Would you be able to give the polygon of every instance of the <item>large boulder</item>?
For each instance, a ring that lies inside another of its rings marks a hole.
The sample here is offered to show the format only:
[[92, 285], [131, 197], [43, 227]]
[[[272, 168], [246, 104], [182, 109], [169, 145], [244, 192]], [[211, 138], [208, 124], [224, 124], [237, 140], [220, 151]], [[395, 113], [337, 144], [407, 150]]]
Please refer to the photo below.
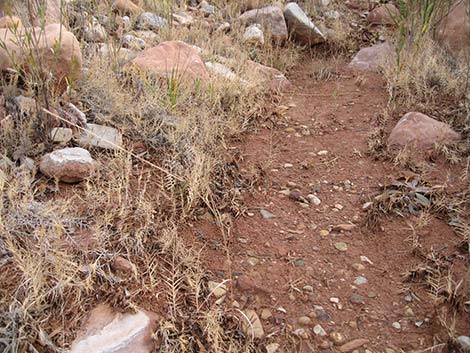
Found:
[[378, 44], [371, 46], [373, 47], [362, 48], [354, 57], [351, 62], [348, 66], [352, 69], [362, 71], [377, 71], [380, 67], [380, 65], [384, 63], [387, 57], [394, 55], [394, 51], [392, 46], [388, 42]]
[[71, 346], [70, 353], [150, 353], [154, 347], [152, 336], [156, 326], [156, 315], [151, 313], [139, 310], [134, 314], [129, 313], [123, 314], [116, 311], [106, 305], [100, 305], [93, 309], [90, 313], [83, 325], [78, 335]]
[[452, 6], [447, 16], [439, 23], [437, 37], [446, 46], [451, 49], [454, 53], [458, 53], [464, 50], [469, 51], [470, 49], [470, 5], [463, 0], [457, 0]]
[[289, 31], [294, 38], [301, 43], [307, 45], [313, 45], [318, 44], [324, 42], [326, 38], [319, 28], [316, 27], [314, 23], [310, 20], [304, 11], [300, 8], [298, 4], [294, 2], [291, 2], [286, 5], [284, 12], [284, 15], [287, 22], [288, 28]]
[[257, 23], [261, 25], [265, 34], [270, 34], [273, 40], [283, 42], [287, 40], [288, 36], [287, 26], [284, 18], [283, 11], [279, 7], [275, 6], [269, 6], [260, 9], [256, 9], [250, 10], [244, 13], [240, 16], [240, 20], [247, 25], [251, 25]]
[[392, 131], [388, 140], [388, 144], [390, 148], [400, 148], [409, 147], [421, 150], [431, 149], [436, 143], [451, 143], [459, 141], [461, 139], [461, 135], [453, 130], [449, 125], [438, 121], [423, 114], [418, 112], [411, 112], [406, 114], [401, 118]]
[[49, 177], [58, 179], [60, 181], [68, 183], [74, 183], [79, 182], [91, 176], [95, 170], [96, 166], [96, 163], [87, 150], [80, 148], [64, 148], [45, 155], [41, 159], [39, 167], [42, 173]]
[[368, 15], [367, 19], [370, 24], [375, 25], [394, 25], [396, 20], [397, 20], [399, 15], [399, 10], [393, 4], [389, 3], [378, 7], [372, 10]]
[[134, 66], [150, 74], [165, 78], [173, 76], [179, 79], [199, 79], [206, 82], [209, 78], [209, 74], [197, 50], [193, 47], [181, 41], [168, 41], [143, 51], [131, 62]]
[[35, 58], [41, 65], [46, 74], [51, 74], [53, 80], [59, 89], [65, 89], [67, 83], [79, 77], [82, 64], [82, 57], [78, 40], [73, 34], [58, 24], [47, 25], [43, 30], [37, 27], [28, 29], [28, 32], [23, 28], [14, 33], [9, 29], [0, 29], [0, 43], [4, 43], [5, 47], [0, 45], [0, 71], [4, 71], [10, 69], [14, 69], [18, 66], [22, 67], [25, 71], [30, 72], [34, 70], [28, 50], [24, 51], [25, 45], [18, 45], [23, 41], [27, 42], [30, 31], [34, 33], [37, 39], [37, 47], [34, 51]]

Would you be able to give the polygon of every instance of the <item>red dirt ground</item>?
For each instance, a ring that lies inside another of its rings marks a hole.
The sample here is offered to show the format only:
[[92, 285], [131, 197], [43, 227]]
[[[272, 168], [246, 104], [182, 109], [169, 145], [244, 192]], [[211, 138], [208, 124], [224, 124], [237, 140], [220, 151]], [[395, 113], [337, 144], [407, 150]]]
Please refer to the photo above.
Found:
[[[377, 74], [356, 74], [345, 69], [345, 64], [336, 69], [338, 76], [332, 81], [316, 81], [311, 78], [313, 63], [310, 59], [294, 70], [290, 78], [296, 89], [282, 99], [285, 112], [269, 120], [241, 143], [235, 145], [234, 150], [242, 156], [242, 173], [249, 176], [257, 167], [265, 172], [257, 189], [242, 196], [249, 211], [235, 221], [227, 248], [218, 229], [213, 222], [207, 220], [196, 222], [186, 236], [190, 242], [203, 248], [202, 259], [212, 272], [214, 281], [231, 279], [230, 294], [224, 304], [230, 307], [235, 300], [242, 309], [254, 309], [260, 316], [262, 309], [268, 309], [274, 317], [262, 321], [267, 336], [266, 342], [280, 342], [275, 333], [284, 328], [297, 332], [303, 339], [298, 352], [338, 349], [328, 337], [321, 337], [313, 334], [313, 325], [320, 324], [327, 333], [340, 332], [345, 342], [364, 337], [370, 341], [359, 350], [384, 351], [386, 347], [399, 351], [421, 351], [444, 342], [446, 336], [436, 317], [434, 301], [421, 282], [415, 284], [404, 282], [404, 274], [417, 265], [423, 264], [423, 259], [415, 255], [410, 244], [412, 225], [426, 253], [445, 244], [445, 253], [456, 254], [460, 239], [445, 222], [431, 216], [423, 227], [416, 226], [420, 220], [416, 217], [401, 218], [394, 216], [383, 218], [375, 231], [364, 226], [365, 213], [361, 207], [387, 180], [411, 173], [385, 161], [376, 161], [367, 155], [367, 139], [375, 124], [375, 117], [385, 109], [388, 97], [382, 77]], [[428, 165], [425, 174], [435, 184], [446, 184], [450, 189], [462, 170], [440, 162]], [[315, 193], [321, 200], [321, 204], [307, 207], [278, 191], [296, 188], [303, 197]], [[314, 312], [314, 305], [321, 305], [327, 314], [318, 319], [313, 313], [310, 327], [299, 326], [298, 318]], [[468, 313], [458, 318], [456, 332], [464, 336], [470, 332]], [[352, 231], [337, 231], [334, 227], [340, 224], [356, 224]], [[262, 218], [259, 211], [262, 207], [275, 215], [271, 220]], [[350, 298], [354, 293], [364, 297], [364, 304], [351, 303]], [[333, 246], [338, 242], [346, 242], [348, 250], [342, 253]], [[367, 278], [368, 284], [354, 285], [355, 278], [361, 275]], [[464, 256], [457, 256], [455, 266], [464, 269]], [[351, 266], [360, 262], [366, 268], [358, 271]], [[405, 296], [412, 293], [416, 296], [412, 302], [406, 302]], [[361, 262], [360, 256], [366, 256], [373, 263]], [[339, 305], [330, 301], [331, 297], [339, 298]], [[399, 321], [401, 330], [391, 326]], [[321, 235], [321, 230], [329, 230], [329, 235]], [[326, 155], [318, 155], [318, 151], [328, 151]], [[404, 314], [407, 307], [413, 312]], [[195, 234], [204, 234], [203, 240]], [[338, 203], [343, 209], [334, 208]]]

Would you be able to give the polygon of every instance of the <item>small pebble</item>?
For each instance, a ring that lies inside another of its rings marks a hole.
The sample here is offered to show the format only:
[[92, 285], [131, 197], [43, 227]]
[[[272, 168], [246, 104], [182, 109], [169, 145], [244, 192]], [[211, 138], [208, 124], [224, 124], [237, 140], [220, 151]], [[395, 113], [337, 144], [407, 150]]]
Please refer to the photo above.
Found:
[[260, 212], [261, 216], [265, 219], [270, 219], [276, 217], [272, 213], [264, 209], [261, 209]]
[[401, 328], [401, 324], [398, 322], [394, 322], [392, 323], [392, 327], [393, 327], [398, 330], [402, 329]]
[[328, 151], [326, 150], [322, 150], [318, 152], [317, 155], [320, 156], [324, 156], [328, 154]]
[[328, 230], [320, 230], [320, 235], [321, 237], [325, 237], [329, 235], [330, 234]]
[[367, 283], [368, 281], [365, 277], [361, 276], [359, 276], [354, 280], [354, 284], [357, 285], [362, 285]]
[[321, 336], [326, 336], [327, 334], [325, 330], [324, 330], [322, 326], [317, 324], [317, 325], [314, 326], [313, 330], [316, 335]]
[[303, 326], [310, 326], [312, 322], [312, 320], [307, 316], [303, 316], [298, 319], [298, 323]]
[[365, 302], [365, 298], [358, 294], [354, 293], [350, 296], [350, 297], [349, 301], [353, 304], [364, 304]]
[[329, 336], [331, 340], [332, 340], [334, 344], [338, 345], [343, 343], [344, 342], [344, 338], [342, 334], [339, 332], [331, 332]]
[[355, 264], [352, 264], [352, 268], [357, 271], [360, 272], [365, 270], [365, 266], [361, 264], [357, 263], [353, 263]]
[[337, 242], [339, 243], [335, 243], [335, 248], [340, 251], [344, 252], [348, 250], [348, 247], [346, 243], [342, 242]]
[[339, 298], [333, 297], [331, 297], [330, 300], [331, 304], [332, 303], [338, 304], [340, 302]]
[[415, 316], [413, 311], [412, 309], [408, 307], [408, 308], [405, 309], [404, 314], [404, 315], [408, 317], [412, 317]]

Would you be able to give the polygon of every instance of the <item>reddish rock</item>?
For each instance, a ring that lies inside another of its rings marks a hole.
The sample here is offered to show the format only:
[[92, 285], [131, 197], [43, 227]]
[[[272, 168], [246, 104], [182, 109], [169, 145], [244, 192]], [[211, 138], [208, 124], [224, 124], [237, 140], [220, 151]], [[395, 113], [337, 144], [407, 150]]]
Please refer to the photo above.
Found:
[[435, 143], [450, 143], [459, 141], [461, 137], [459, 133], [453, 131], [449, 125], [438, 121], [418, 112], [410, 112], [403, 116], [394, 128], [389, 136], [388, 143], [390, 147], [413, 147], [419, 149], [429, 149], [433, 147]]
[[196, 49], [189, 45], [181, 41], [169, 41], [161, 43], [157, 46], [145, 50], [138, 55], [131, 63], [140, 69], [154, 75], [162, 77], [168, 77], [175, 74], [179, 78], [201, 79], [203, 81], [209, 80], [209, 74], [205, 66]]
[[261, 80], [261, 84], [266, 85], [271, 91], [275, 91], [279, 92], [286, 91], [292, 88], [292, 84], [279, 70], [257, 63], [253, 61], [248, 61], [246, 65], [246, 70], [250, 75], [258, 78]]
[[[59, 89], [65, 90], [67, 81], [72, 81], [79, 76], [82, 64], [82, 58], [79, 43], [75, 36], [64, 28], [57, 24], [47, 25], [43, 30], [37, 27], [33, 28], [32, 31], [36, 31], [36, 35], [38, 39], [38, 45], [35, 51], [45, 71], [51, 73]], [[26, 71], [31, 71], [29, 56], [28, 52], [25, 52], [22, 46], [16, 44], [18, 41], [18, 36], [26, 36], [25, 30], [21, 29], [14, 35], [10, 29], [0, 29], [0, 40], [6, 43], [6, 48], [0, 48], [0, 71], [15, 68], [15, 64], [23, 66]], [[12, 53], [14, 53], [15, 63], [12, 62]], [[59, 46], [60, 50], [56, 50]]]
[[21, 19], [16, 16], [5, 16], [0, 18], [0, 28], [9, 28], [22, 27], [22, 23]]
[[114, 0], [112, 4], [112, 9], [123, 15], [137, 15], [143, 12], [143, 9], [135, 3], [129, 0]]
[[371, 0], [346, 0], [346, 6], [347, 6], [352, 9], [363, 10], [371, 10], [373, 5]]
[[346, 343], [339, 347], [339, 351], [342, 353], [346, 353], [352, 351], [361, 347], [370, 341], [367, 339], [356, 339], [347, 343]]
[[97, 352], [120, 353], [150, 353], [154, 347], [152, 336], [157, 324], [157, 318], [155, 314], [139, 310], [133, 314], [129, 313], [123, 314], [115, 311], [110, 307], [106, 305], [100, 305], [91, 311], [88, 317], [85, 321], [79, 333], [71, 346], [70, 353], [88, 353]]
[[453, 4], [448, 14], [441, 22], [438, 28], [438, 38], [441, 43], [450, 48], [453, 52], [458, 53], [464, 50], [469, 51], [470, 49], [470, 7], [466, 6], [464, 0], [459, 0]]
[[273, 40], [283, 42], [287, 40], [288, 36], [287, 26], [284, 18], [283, 11], [279, 7], [275, 6], [269, 6], [260, 9], [256, 9], [250, 10], [244, 13], [240, 16], [240, 20], [247, 25], [251, 25], [256, 23], [261, 25], [265, 34], [270, 34]]
[[377, 44], [371, 47], [363, 48], [356, 54], [351, 62], [348, 66], [352, 69], [362, 71], [377, 71], [385, 60], [385, 59], [391, 55], [395, 55], [393, 48], [389, 43], [385, 42], [386, 43]]
[[68, 183], [75, 183], [83, 180], [91, 176], [96, 167], [96, 163], [87, 150], [80, 148], [64, 148], [45, 155], [41, 160], [39, 167], [42, 173], [52, 178], [56, 178], [61, 181]]
[[367, 19], [370, 24], [377, 25], [394, 25], [396, 19], [399, 15], [399, 11], [393, 4], [389, 3], [378, 7], [371, 11], [368, 16]]

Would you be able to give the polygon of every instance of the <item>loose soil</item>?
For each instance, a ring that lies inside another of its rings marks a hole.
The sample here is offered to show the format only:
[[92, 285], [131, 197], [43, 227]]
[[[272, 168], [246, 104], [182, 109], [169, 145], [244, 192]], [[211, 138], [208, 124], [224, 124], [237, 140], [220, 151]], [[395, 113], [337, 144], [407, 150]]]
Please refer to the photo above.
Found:
[[[424, 253], [443, 251], [454, 260], [453, 264], [463, 278], [465, 274], [465, 257], [458, 247], [460, 239], [445, 221], [429, 214], [422, 226], [417, 226], [424, 219], [413, 216], [381, 218], [378, 227], [366, 227], [364, 206], [386, 181], [413, 174], [408, 170], [394, 166], [392, 162], [375, 160], [368, 153], [367, 140], [376, 123], [377, 117], [386, 107], [388, 97], [383, 79], [379, 74], [350, 73], [343, 62], [338, 65], [328, 81], [316, 81], [312, 76], [313, 69], [320, 64], [309, 57], [288, 75], [296, 89], [283, 97], [280, 108], [252, 133], [229, 149], [238, 157], [244, 177], [259, 176], [255, 187], [241, 194], [247, 211], [235, 221], [225, 244], [221, 232], [214, 222], [206, 218], [191, 225], [185, 236], [188, 242], [200, 248], [203, 261], [213, 274], [213, 280], [230, 280], [230, 294], [222, 305], [253, 309], [259, 314], [266, 308], [274, 315], [262, 321], [267, 337], [266, 342], [279, 342], [278, 332], [289, 330], [300, 337], [299, 352], [318, 351], [319, 347], [335, 350], [333, 343], [327, 348], [328, 336], [323, 337], [313, 334], [313, 325], [320, 324], [328, 333], [341, 332], [345, 342], [364, 337], [370, 341], [360, 350], [383, 351], [387, 348], [406, 351], [421, 351], [433, 346], [444, 349], [445, 333], [436, 316], [437, 304], [423, 281], [406, 282], [406, 274], [423, 264], [423, 259], [413, 251], [411, 237], [413, 233], [419, 239]], [[452, 190], [463, 168], [450, 166], [443, 161], [427, 162], [421, 176], [433, 184], [445, 185]], [[320, 205], [307, 205], [279, 192], [287, 189], [299, 191], [302, 198], [314, 193], [321, 201]], [[458, 316], [455, 330], [461, 334], [470, 333], [470, 320]], [[298, 317], [312, 316], [312, 325], [308, 327], [299, 326]], [[275, 218], [264, 219], [260, 213], [261, 209], [270, 211]], [[354, 285], [357, 276], [367, 277], [367, 284]], [[315, 315], [314, 305], [323, 307], [327, 315]], [[347, 243], [347, 251], [339, 251], [334, 245], [339, 242]], [[352, 230], [338, 230], [339, 224], [355, 224]], [[363, 298], [363, 303], [353, 303], [350, 298], [358, 294]], [[361, 263], [366, 268], [358, 271], [352, 265]], [[400, 324], [399, 330], [391, 325], [396, 322]], [[331, 298], [338, 298], [340, 303], [333, 303]], [[360, 260], [365, 255], [370, 262]]]

